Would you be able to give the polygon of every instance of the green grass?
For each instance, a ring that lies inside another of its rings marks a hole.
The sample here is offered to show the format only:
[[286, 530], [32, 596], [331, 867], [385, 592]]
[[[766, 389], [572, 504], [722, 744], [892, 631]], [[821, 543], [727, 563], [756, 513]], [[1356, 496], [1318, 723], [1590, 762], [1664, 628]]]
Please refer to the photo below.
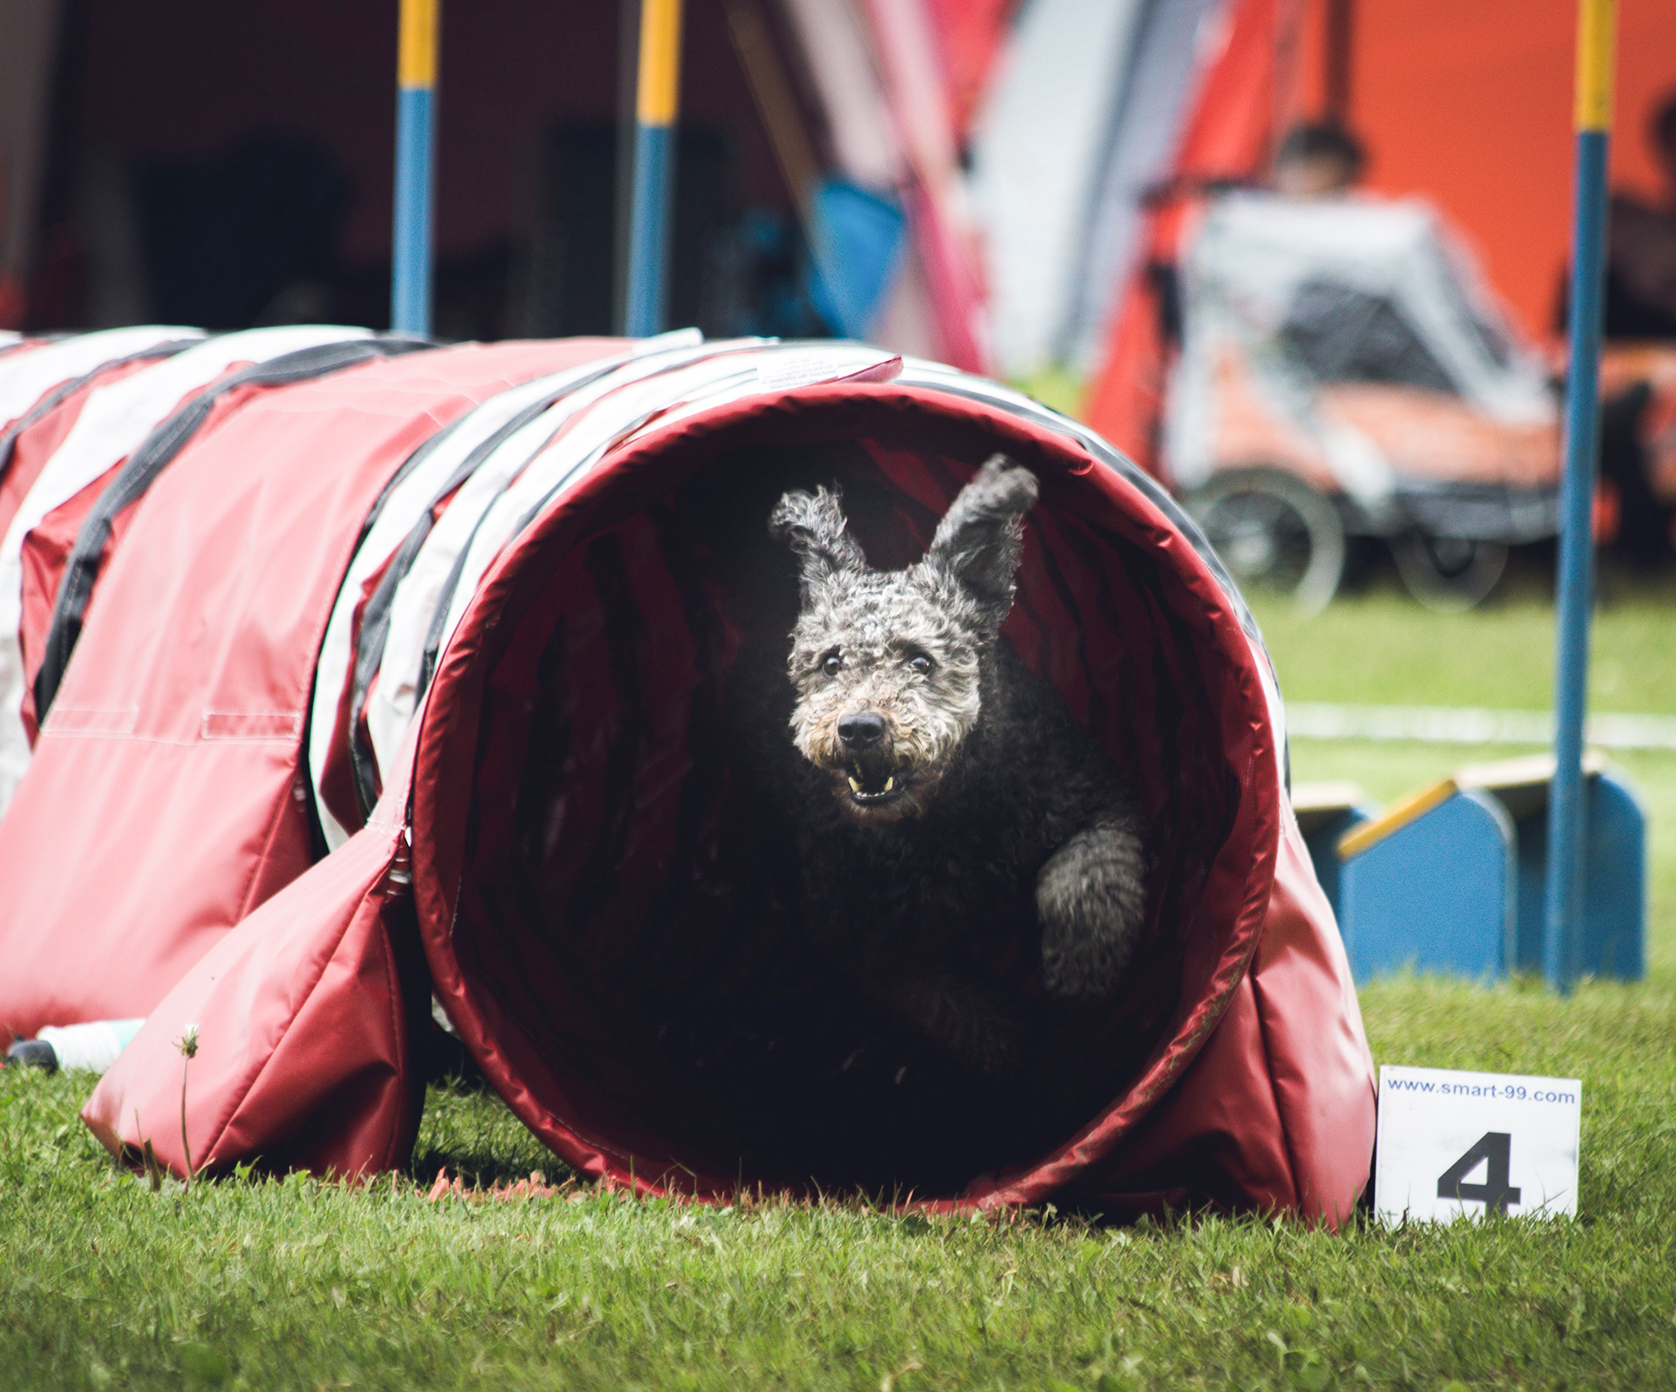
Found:
[[[1321, 615], [1306, 619], [1285, 604], [1255, 600], [1253, 605], [1287, 700], [1459, 706], [1536, 710], [1552, 706], [1554, 612], [1548, 592], [1528, 575], [1515, 575], [1483, 607], [1457, 615], [1425, 614], [1388, 585], [1339, 600]], [[1610, 577], [1591, 627], [1590, 710], [1676, 713], [1676, 583], [1631, 587]], [[1297, 739], [1291, 749], [1294, 780], [1353, 780], [1380, 804], [1446, 776], [1464, 764], [1535, 752], [1536, 746], [1478, 746]], [[1650, 978], [1676, 985], [1676, 751], [1621, 751], [1610, 755], [1636, 786], [1648, 813], [1650, 900], [1648, 949]]]
[[1033, 376], [1014, 383], [1017, 388], [1047, 406], [1074, 418], [1080, 418], [1085, 388], [1082, 379], [1062, 367], [1056, 366], [1044, 369]]
[[[1548, 709], [1552, 703], [1554, 624], [1550, 582], [1521, 569], [1510, 574], [1484, 605], [1456, 616], [1427, 614], [1398, 594], [1393, 578], [1337, 600], [1321, 615], [1305, 618], [1283, 603], [1253, 601], [1288, 699], [1303, 701], [1470, 706], [1515, 709]], [[1608, 573], [1602, 587], [1608, 598], [1595, 615], [1591, 633], [1590, 709], [1676, 714], [1676, 580], [1634, 586]]]
[[[720, 1210], [630, 1200], [570, 1184], [557, 1198], [496, 1202], [424, 1198], [440, 1168], [488, 1182], [557, 1167], [491, 1095], [433, 1088], [412, 1170], [361, 1189], [298, 1178], [151, 1188], [114, 1169], [76, 1119], [88, 1079], [0, 1074], [0, 1367], [15, 1388], [197, 1387], [300, 1388], [980, 1388], [1671, 1387], [1676, 1374], [1676, 754], [1622, 756], [1652, 811], [1652, 969], [1640, 985], [1589, 984], [1563, 1002], [1522, 981], [1492, 988], [1407, 977], [1369, 987], [1361, 999], [1375, 1055], [1383, 1061], [1582, 1076], [1585, 1088], [1579, 1219], [1393, 1230], [1363, 1224], [1340, 1236], [1249, 1216], [1114, 1231], [1054, 1213], [973, 1220], [886, 1216], [847, 1200], [806, 1207], [769, 1200]], [[1515, 594], [1490, 611], [1442, 620], [1380, 591], [1307, 622], [1260, 610], [1289, 697], [1537, 708], [1547, 703], [1550, 613], [1538, 593]], [[1596, 651], [1623, 664], [1618, 709], [1676, 708], [1676, 628], [1667, 591], [1621, 597], [1600, 616]], [[1352, 777], [1384, 799], [1492, 750], [1297, 741], [1297, 777]]]

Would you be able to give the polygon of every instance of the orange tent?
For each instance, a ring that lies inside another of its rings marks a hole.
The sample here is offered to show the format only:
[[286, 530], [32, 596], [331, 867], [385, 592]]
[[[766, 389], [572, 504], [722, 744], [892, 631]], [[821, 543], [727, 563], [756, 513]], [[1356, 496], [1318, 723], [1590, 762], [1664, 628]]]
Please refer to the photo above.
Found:
[[[1356, 5], [1347, 0], [1234, 0], [1203, 66], [1198, 104], [1185, 127], [1176, 172], [1190, 183], [1217, 178], [1258, 181], [1266, 176], [1267, 153], [1291, 122], [1333, 110], [1365, 141], [1369, 155], [1366, 186], [1377, 194], [1422, 196], [1433, 202], [1479, 254], [1489, 280], [1527, 334], [1552, 336], [1568, 252], [1571, 187], [1571, 131], [1575, 6], [1572, 0], [1386, 0]], [[1676, 8], [1666, 0], [1620, 0], [1615, 129], [1611, 160], [1613, 186], [1657, 198], [1660, 179], [1645, 135], [1648, 115], [1676, 85]], [[1101, 432], [1147, 460], [1158, 387], [1158, 345], [1148, 342], [1155, 316], [1144, 277], [1137, 277], [1110, 325], [1103, 365], [1092, 383], [1084, 415]], [[1176, 217], [1155, 218], [1152, 255], [1172, 254]]]
[[[1424, 196], [1438, 205], [1481, 254], [1487, 273], [1525, 331], [1539, 337], [1553, 333], [1568, 251], [1571, 205], [1572, 105], [1576, 4], [1572, 0], [1380, 0], [1356, 6], [1350, 22], [1347, 123], [1365, 140], [1369, 155], [1366, 184], [1379, 194]], [[1617, 79], [1611, 159], [1612, 185], [1651, 198], [1662, 197], [1660, 177], [1647, 138], [1647, 117], [1676, 92], [1676, 7], [1667, 0], [1619, 0]], [[1311, 0], [1307, 9], [1288, 110], [1318, 113], [1327, 107], [1329, 0]]]

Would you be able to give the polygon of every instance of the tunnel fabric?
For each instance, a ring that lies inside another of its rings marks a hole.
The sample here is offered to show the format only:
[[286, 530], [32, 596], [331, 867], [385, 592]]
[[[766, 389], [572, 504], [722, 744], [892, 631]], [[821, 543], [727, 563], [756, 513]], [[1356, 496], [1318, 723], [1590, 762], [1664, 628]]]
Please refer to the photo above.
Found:
[[346, 342], [339, 330], [332, 339], [283, 353], [271, 361], [258, 361], [199, 392], [171, 418], [160, 425], [110, 479], [83, 520], [57, 588], [52, 618], [34, 684], [36, 721], [46, 719], [77, 639], [117, 519], [141, 498], [196, 431], [201, 428], [222, 396], [239, 390], [290, 385], [354, 367], [379, 357], [429, 348], [428, 342], [410, 339], [349, 337]]
[[[839, 345], [637, 345], [599, 341], [442, 349], [254, 394], [192, 439], [120, 533], [13, 815], [0, 822], [0, 877], [61, 959], [24, 947], [0, 1016], [27, 1024], [149, 1013], [149, 1021], [89, 1102], [88, 1121], [113, 1149], [180, 1130], [157, 1083], [187, 1011], [235, 1030], [191, 1100], [194, 1153], [226, 1166], [258, 1153], [340, 1173], [397, 1163], [414, 1126], [415, 1045], [429, 982], [486, 1073], [524, 1122], [579, 1170], [625, 1184], [721, 1196], [745, 1177], [784, 1187], [919, 1177], [915, 1199], [947, 1205], [1070, 1200], [1121, 1216], [1198, 1203], [1345, 1218], [1368, 1174], [1372, 1072], [1337, 934], [1286, 806], [1281, 701], [1249, 615], [1190, 523], [1100, 440], [1016, 394], [939, 367]], [[789, 483], [836, 479], [876, 564], [912, 561], [959, 483], [995, 448], [1029, 464], [1043, 484], [1007, 637], [1132, 776], [1156, 828], [1148, 962], [1115, 1008], [1076, 1027], [1073, 1077], [1055, 1111], [963, 1085], [838, 989], [811, 993], [783, 848], [762, 816], [731, 725], [772, 680], [787, 591], [766, 555], [765, 501]], [[348, 752], [387, 676], [404, 693], [371, 751], [382, 794], [364, 827]], [[872, 1050], [837, 1083], [775, 1063], [765, 1038], [809, 1066], [854, 1036]], [[316, 799], [349, 838], [309, 869]], [[45, 868], [61, 849], [103, 872], [69, 886]], [[954, 1141], [934, 1144], [909, 1114], [930, 1097]], [[188, 612], [211, 629], [185, 648], [164, 639]], [[706, 1068], [732, 1060], [753, 1088], [720, 1088]], [[904, 1102], [886, 1090], [897, 1055], [912, 1056]], [[589, 383], [530, 414], [571, 370]], [[381, 588], [390, 601], [382, 634], [366, 617]]]
[[202, 329], [173, 326], [141, 326], [43, 340], [8, 354], [4, 381], [0, 383], [0, 426], [8, 426], [23, 416], [53, 389], [108, 363], [165, 344], [205, 338]]
[[[555, 1109], [552, 1103], [552, 1096], [562, 1096], [575, 1112], [584, 1109], [574, 1080], [567, 1089], [549, 1079], [548, 1084], [553, 1090], [544, 1103], [536, 1100], [530, 1079], [540, 1076], [539, 1050], [531, 1050], [528, 1056], [520, 1056], [516, 1062], [504, 1064], [506, 1071], [519, 1079], [519, 1086], [508, 1091], [529, 1097], [529, 1116], [537, 1117], [537, 1129], [553, 1144], [557, 1135], [551, 1126], [542, 1132], [540, 1117], [552, 1117]], [[474, 913], [491, 911], [484, 905], [475, 906], [471, 914], [462, 910], [458, 902], [444, 901], [428, 919], [435, 922], [449, 922], [457, 926], [450, 936], [450, 951], [463, 951], [462, 941], [468, 935], [462, 924], [472, 919]], [[569, 674], [576, 689], [585, 689], [590, 681], [597, 681], [599, 673], [613, 668], [613, 658], [604, 654], [597, 660], [582, 664], [582, 668]], [[504, 1054], [514, 1049], [518, 1029], [506, 1027], [488, 1029], [480, 1043], [485, 1050], [493, 1050]], [[625, 1176], [632, 1170], [644, 1177], [659, 1173], [655, 1159], [647, 1154], [637, 1154], [630, 1156], [617, 1156], [617, 1172]], [[567, 1158], [584, 1166], [601, 1166], [611, 1173], [612, 1161], [602, 1150], [585, 1148], [567, 1153]], [[1256, 667], [1259, 705], [1278, 709], [1278, 697], [1273, 691], [1271, 677], [1260, 662]], [[652, 431], [671, 428], [678, 422], [680, 412], [672, 411], [658, 416], [655, 423], [647, 428]], [[726, 401], [728, 394], [724, 390], [703, 399], [702, 408], [705, 412], [713, 412]], [[1360, 1048], [1358, 1030], [1351, 1029], [1346, 1035], [1346, 1055], [1353, 1059]], [[496, 989], [503, 991], [511, 989], [515, 978], [520, 978], [529, 966], [527, 957], [516, 971], [504, 979]], [[500, 718], [480, 713], [477, 717], [486, 729], [497, 730], [505, 728]], [[921, 368], [927, 380], [934, 381], [940, 389], [947, 379], [937, 368]], [[635, 598], [630, 601], [638, 610], [644, 594], [638, 581], [634, 586]], [[711, 1176], [719, 1185], [724, 1179], [727, 1186], [735, 1183], [734, 1172], [730, 1169], [727, 1176]], [[486, 763], [495, 763], [497, 756], [492, 747], [480, 755]], [[571, 442], [572, 455], [584, 456], [585, 445], [579, 442]], [[580, 588], [587, 583], [589, 576], [580, 575], [567, 582]], [[497, 623], [503, 627], [510, 621], [505, 610], [497, 610]], [[1349, 1095], [1345, 1101], [1352, 1114], [1358, 1106], [1357, 1096]], [[616, 469], [626, 468], [626, 463], [621, 453], [613, 456]], [[1330, 1002], [1335, 1015], [1343, 1015], [1343, 1001]], [[585, 1121], [577, 1123], [583, 1129], [597, 1134], [600, 1129], [597, 1125], [590, 1127]], [[435, 850], [435, 844], [429, 836], [420, 836], [428, 850]], [[618, 448], [632, 447], [632, 434], [619, 443]], [[1240, 605], [1237, 618], [1242, 624], [1249, 621]], [[754, 398], [761, 409], [760, 395], [744, 392], [741, 396]], [[972, 400], [983, 390], [983, 383], [972, 388]], [[1023, 414], [1033, 416], [1040, 409], [1030, 406]], [[562, 464], [554, 463], [554, 472], [562, 475], [564, 471]], [[1175, 1188], [1178, 1194], [1191, 1187], [1178, 1184]], [[911, 365], [903, 373], [904, 378], [915, 369]], [[1324, 950], [1329, 958], [1335, 943]], [[1285, 1169], [1284, 1162], [1276, 1161], [1276, 1168]], [[585, 824], [590, 820], [587, 815], [578, 819]], [[619, 1118], [610, 1124], [621, 1126], [623, 1121]], [[690, 596], [680, 602], [691, 606]], [[1083, 459], [1080, 466], [1086, 468], [1090, 461]], [[564, 1141], [560, 1138], [557, 1142], [562, 1152]], [[468, 587], [461, 587], [464, 593], [472, 593]], [[457, 783], [449, 782], [448, 786], [458, 787]], [[561, 453], [555, 445], [554, 454]], [[629, 411], [627, 415], [631, 417], [636, 413]], [[443, 702], [445, 708], [453, 703]], [[474, 835], [482, 836], [481, 830]], [[578, 1008], [579, 1017], [583, 1012]]]
[[[310, 748], [310, 768], [329, 846], [341, 844], [348, 834], [332, 810], [332, 755], [335, 741], [348, 751], [357, 806], [352, 812], [345, 802], [345, 822], [352, 823], [365, 815], [378, 795], [379, 779], [370, 737], [363, 737], [362, 725], [368, 697], [384, 656], [397, 584], [409, 577], [446, 501], [456, 520], [467, 513], [467, 498], [454, 495], [480, 477], [513, 436], [522, 433], [555, 401], [635, 357], [673, 347], [692, 347], [701, 337], [690, 329], [638, 342], [606, 358], [585, 363], [492, 398], [420, 447], [425, 459], [410, 460], [376, 504], [357, 546], [349, 577], [340, 591], [322, 648]], [[337, 697], [347, 664], [350, 683], [346, 705]], [[343, 704], [344, 727], [338, 727], [336, 704]], [[360, 593], [362, 583], [377, 584], [370, 594]]]
[[376, 360], [312, 380], [227, 394], [130, 514], [111, 551], [51, 716], [40, 730], [29, 769], [1, 826], [0, 1019], [24, 1035], [41, 1025], [146, 1015], [193, 962], [258, 905], [309, 868], [319, 854], [310, 801], [298, 760], [321, 633], [367, 509], [394, 470], [437, 428], [493, 394], [598, 352], [584, 342], [447, 347]]
[[[169, 433], [172, 414], [218, 395], [237, 368], [326, 344], [368, 338], [367, 331], [337, 327], [291, 326], [171, 340], [142, 351], [153, 358], [139, 371], [117, 375], [109, 369], [135, 361], [135, 354], [106, 365], [60, 440], [41, 464], [0, 534], [0, 770], [0, 813], [28, 762], [30, 745], [67, 652], [54, 664], [52, 633], [57, 626], [61, 651], [71, 645], [57, 615], [76, 556], [58, 556], [52, 539], [65, 532], [79, 536], [84, 516], [99, 506], [107, 479], [113, 487], [131, 456], [144, 456], [159, 433]], [[52, 595], [30, 594], [29, 569], [49, 572]], [[30, 599], [45, 600], [45, 623], [26, 610]]]
[[617, 436], [641, 421], [647, 407], [635, 402], [635, 393], [653, 389], [657, 403], [667, 405], [665, 391], [681, 392], [737, 370], [738, 357], [762, 340], [707, 345], [675, 344], [648, 353], [580, 386], [577, 391], [556, 401], [543, 416], [505, 444], [462, 490], [461, 507], [445, 515], [406, 575], [400, 576], [393, 600], [392, 633], [402, 640], [385, 646], [367, 720], [370, 744], [386, 752], [400, 740], [416, 697], [426, 686], [442, 632], [457, 618], [456, 604], [470, 598], [473, 586], [461, 583], [463, 576], [480, 574], [521, 520], [563, 478], [594, 465]]
[[[87, 372], [58, 385], [39, 398], [27, 412], [0, 431], [0, 478], [7, 478], [19, 438], [64, 404], [74, 394], [85, 391], [103, 377], [122, 368], [170, 357], [201, 341], [197, 339], [167, 341], [109, 361], [99, 363]], [[0, 515], [0, 533], [9, 525], [10, 516]]]
[[[30, 737], [20, 724], [24, 693], [20, 644], [27, 617], [11, 612], [19, 586], [15, 560], [33, 520], [15, 527], [19, 514], [28, 506], [40, 474], [57, 453], [56, 445], [34, 458], [19, 458], [19, 448], [39, 436], [74, 430], [84, 409], [101, 387], [202, 341], [202, 331], [148, 329], [81, 336], [29, 347], [10, 361], [0, 402], [0, 421], [7, 422], [0, 440], [0, 616], [0, 692], [0, 816], [4, 811], [28, 762]], [[40, 393], [31, 403], [30, 392]]]
[[[489, 881], [467, 861], [456, 862], [450, 858], [451, 836], [426, 820], [429, 788], [440, 785], [457, 787], [467, 771], [456, 766], [446, 778], [430, 779], [424, 773], [425, 744], [421, 743], [421, 774], [415, 785], [416, 886], [420, 895], [422, 922], [456, 922], [447, 950], [460, 962], [479, 944], [484, 952], [499, 954], [499, 962], [477, 962], [461, 970], [462, 995], [456, 999], [443, 984], [449, 975], [440, 969], [433, 956], [433, 970], [438, 972], [438, 988], [463, 1032], [471, 1038], [470, 1016], [477, 1010], [494, 1023], [484, 1028], [484, 1043], [492, 1037], [495, 1047], [513, 1058], [509, 1070], [518, 1076], [532, 1103], [525, 1118], [574, 1163], [603, 1167], [606, 1172], [624, 1175], [632, 1171], [643, 1178], [659, 1176], [658, 1150], [650, 1147], [625, 1156], [598, 1142], [599, 1135], [624, 1135], [622, 1118], [610, 1116], [612, 1099], [596, 1088], [591, 1095], [583, 1080], [574, 1077], [575, 1069], [565, 1069], [565, 1076], [557, 1078], [551, 1060], [558, 1058], [568, 1063], [582, 1054], [581, 1046], [574, 1037], [566, 1037], [563, 1047], [555, 1047], [549, 1038], [544, 1048], [525, 1039], [532, 1010], [526, 988], [523, 1005], [507, 1005], [510, 995], [553, 968], [539, 968], [537, 954], [544, 945], [519, 932], [515, 917], [502, 910], [496, 919], [494, 904], [480, 897], [472, 901], [472, 892]], [[608, 850], [604, 863], [617, 856], [631, 863], [656, 863], [637, 853], [636, 846], [657, 839], [658, 833], [641, 797], [618, 790], [614, 797], [606, 785], [597, 784], [576, 794], [577, 806], [570, 811], [580, 826], [610, 826], [614, 819], [621, 825], [621, 811], [613, 813], [610, 808], [632, 806], [635, 810], [630, 835], [638, 839], [632, 844], [619, 843]], [[491, 746], [481, 752], [480, 763], [485, 770], [505, 766], [506, 758], [498, 756], [493, 741], [510, 728], [520, 705], [529, 705], [513, 695], [507, 707], [479, 708], [486, 698], [482, 691], [475, 691], [467, 700], [437, 699], [429, 706], [433, 720], [444, 727], [457, 709], [474, 711], [470, 718], [489, 734]], [[622, 596], [625, 575], [651, 576], [642, 566], [630, 564], [619, 566], [614, 579], [608, 566], [598, 574], [597, 581], [618, 591], [614, 619], [593, 626], [595, 631], [607, 634], [620, 632], [629, 613], [644, 614], [656, 606], [646, 601], [645, 580], [633, 581], [633, 599]], [[743, 405], [744, 421], [728, 420], [733, 439], [739, 440], [746, 422], [758, 422], [763, 430], [772, 430], [782, 443], [813, 443], [800, 438], [783, 411], [748, 402]], [[1240, 898], [1233, 886], [1244, 886], [1251, 869], [1252, 842], [1228, 846], [1223, 879], [1233, 878], [1221, 888], [1223, 911], [1229, 911]], [[1143, 1076], [1141, 1089], [1130, 1098], [1130, 1104], [1180, 1069], [1191, 1055], [1191, 1046], [1181, 1041], [1191, 1039], [1204, 1024], [1188, 1025], [1183, 1021], [1185, 1032], [1172, 1047], [1165, 1048], [1154, 1066], [1166, 1070], [1149, 1084]], [[612, 674], [608, 681], [619, 684], [620, 654], [581, 662], [566, 674], [569, 686], [582, 690], [589, 680], [597, 690], [605, 672]], [[620, 456], [610, 476], [596, 476], [577, 491], [587, 493], [592, 485], [605, 492], [632, 469], [632, 460]], [[544, 1131], [542, 1117], [552, 1118], [555, 1114], [577, 1118], [581, 1133], [596, 1139], [578, 1146], [574, 1135], [567, 1138], [572, 1149], [566, 1150], [567, 1136], [549, 1120]], [[566, 1011], [575, 1023], [571, 1033], [587, 1032], [590, 1014], [585, 998], [566, 1000]], [[649, 650], [664, 655], [678, 650], [678, 635], [660, 631], [648, 641]], [[680, 743], [678, 732], [666, 731], [663, 737], [664, 755], [649, 755], [654, 784], [670, 749]], [[1248, 688], [1245, 700], [1255, 702], [1260, 711], [1264, 699], [1255, 669], [1248, 656], [1246, 671]], [[947, 449], [947, 438], [959, 433], [948, 420], [938, 422], [938, 430], [911, 442], [922, 449], [941, 436]], [[662, 690], [670, 684], [670, 673], [666, 668], [661, 675], [654, 670], [640, 681], [641, 690]], [[572, 839], [569, 846], [574, 860], [599, 866], [602, 857]], [[444, 893], [440, 900], [426, 909], [426, 894], [432, 886], [461, 885], [458, 899]], [[1001, 422], [991, 421], [992, 431], [977, 439], [971, 439], [968, 448], [986, 451], [995, 445]], [[1193, 995], [1194, 1009], [1204, 1009], [1212, 1020], [1221, 1003], [1215, 992], [1201, 1000], [1197, 989]], [[1252, 805], [1260, 796], [1245, 800], [1245, 835], [1256, 835], [1261, 825]], [[725, 1189], [734, 1183], [731, 1168], [726, 1176], [712, 1172], [693, 1182]], [[469, 838], [480, 854], [493, 840], [486, 824], [475, 828]], [[498, 633], [513, 628], [510, 618], [516, 607], [510, 603], [496, 607]], [[1226, 970], [1229, 964], [1218, 959], [1210, 964], [1199, 963], [1196, 987], [1204, 987], [1207, 971], [1214, 980], [1217, 965]], [[578, 577], [567, 576], [565, 584], [549, 584], [550, 593], [573, 595], [579, 591]], [[680, 1175], [691, 1177], [697, 1168], [691, 1154], [682, 1154], [676, 1167]], [[439, 805], [443, 818], [461, 815], [458, 798]], [[648, 954], [634, 952], [632, 941], [616, 950], [634, 961], [649, 961]], [[807, 422], [814, 414], [811, 398], [799, 401], [798, 419]], [[493, 977], [493, 987], [471, 991], [469, 982], [474, 973], [480, 980]], [[1019, 609], [1026, 609], [1032, 584], [1028, 558], [1025, 576], [1025, 596]], [[494, 931], [474, 933], [464, 925], [482, 923], [494, 920]], [[612, 1013], [596, 1001], [592, 1011], [597, 1031], [600, 1019]], [[427, 861], [434, 856], [441, 864], [440, 873], [433, 879], [427, 872]], [[643, 553], [647, 545], [645, 539], [623, 538], [625, 552], [633, 541]], [[915, 410], [929, 414], [931, 402], [923, 399], [915, 401]], [[1075, 467], [1087, 471], [1091, 461], [1079, 454]], [[1098, 1135], [1098, 1144], [1107, 1144], [1116, 1137], [1109, 1131]], [[1217, 934], [1233, 932], [1233, 924], [1225, 921], [1217, 927]], [[1257, 760], [1258, 769], [1247, 771], [1247, 781], [1255, 779], [1263, 761]], [[1065, 692], [1076, 708], [1079, 697], [1074, 689]], [[631, 884], [630, 890], [649, 895], [653, 890]], [[895, 432], [899, 440], [904, 435], [913, 436], [899, 424]], [[1238, 969], [1228, 983], [1230, 990], [1238, 985]], [[1274, 774], [1273, 751], [1270, 747], [1268, 772]], [[569, 878], [564, 871], [554, 877], [562, 884]], [[1002, 1186], [996, 1193], [1015, 1193], [1011, 1186]], [[1028, 453], [1023, 457], [1035, 467], [1038, 460]], [[563, 1097], [564, 1107], [554, 1106], [553, 1097]], [[1086, 1157], [1081, 1168], [1089, 1168], [1092, 1157]], [[1255, 933], [1254, 923], [1246, 923], [1246, 930]], [[1086, 1150], [1091, 1143], [1087, 1138], [1079, 1144]], [[564, 546], [551, 548], [569, 556]], [[1021, 641], [1016, 644], [1024, 651], [1029, 643]], [[520, 551], [535, 546], [521, 542]], [[627, 921], [636, 921], [636, 914], [628, 913]], [[1258, 879], [1263, 874], [1259, 855]], [[581, 985], [581, 981], [571, 980], [566, 985]], [[1271, 835], [1275, 829], [1272, 821], [1267, 829]], [[1253, 902], [1261, 910], [1261, 896]], [[841, 433], [848, 433], [852, 427], [846, 425]], [[544, 1096], [545, 1105], [534, 1100]], [[1233, 953], [1238, 961], [1242, 949]], [[716, 466], [717, 475], [726, 471]], [[673, 446], [665, 446], [673, 454]]]

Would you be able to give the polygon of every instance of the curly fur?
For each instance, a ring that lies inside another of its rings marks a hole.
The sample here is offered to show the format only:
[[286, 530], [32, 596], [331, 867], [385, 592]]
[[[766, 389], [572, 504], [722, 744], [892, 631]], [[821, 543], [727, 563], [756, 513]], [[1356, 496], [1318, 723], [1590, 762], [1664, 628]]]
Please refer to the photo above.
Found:
[[897, 572], [874, 571], [851, 535], [836, 490], [786, 493], [772, 512], [770, 529], [799, 559], [801, 605], [787, 663], [795, 697], [790, 733], [797, 752], [790, 810], [797, 828], [807, 920], [817, 943], [877, 1001], [962, 1065], [992, 1077], [1016, 1076], [1024, 1037], [1020, 1012], [982, 963], [1023, 925], [1029, 927], [1039, 986], [1051, 998], [1099, 998], [1114, 990], [1128, 961], [1144, 911], [1144, 857], [1140, 818], [1128, 789], [1052, 689], [1026, 669], [1001, 637], [1022, 553], [1023, 518], [1038, 494], [1034, 475], [998, 455], [956, 497], [922, 561]]

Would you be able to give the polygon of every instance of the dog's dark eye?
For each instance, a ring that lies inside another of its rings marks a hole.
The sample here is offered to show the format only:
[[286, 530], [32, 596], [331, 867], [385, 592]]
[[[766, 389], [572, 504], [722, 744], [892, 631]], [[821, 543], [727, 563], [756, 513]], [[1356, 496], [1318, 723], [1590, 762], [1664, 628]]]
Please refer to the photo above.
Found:
[[922, 653], [917, 653], [907, 658], [907, 666], [916, 673], [922, 675], [928, 674], [932, 669], [933, 664], [930, 658]]
[[841, 657], [836, 653], [831, 653], [826, 656], [821, 664], [823, 672], [829, 677], [835, 677], [841, 669], [842, 665]]

